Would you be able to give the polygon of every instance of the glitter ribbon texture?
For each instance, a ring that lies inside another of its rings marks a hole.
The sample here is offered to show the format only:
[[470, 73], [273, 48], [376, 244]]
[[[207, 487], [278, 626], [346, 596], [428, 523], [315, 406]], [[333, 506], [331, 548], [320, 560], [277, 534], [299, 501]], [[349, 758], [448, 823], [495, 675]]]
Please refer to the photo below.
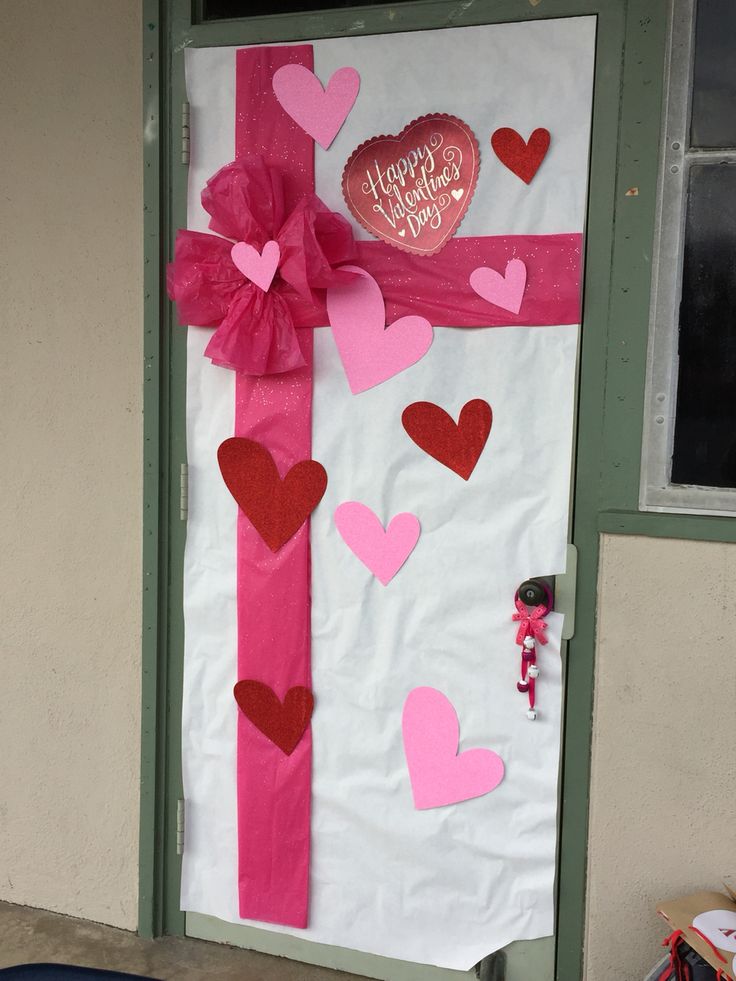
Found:
[[[437, 256], [405, 255], [383, 242], [346, 242], [346, 252], [355, 247], [353, 263], [367, 270], [382, 288], [388, 321], [411, 314], [424, 316], [436, 327], [541, 326], [578, 323], [582, 236], [575, 234], [452, 238]], [[312, 738], [309, 727], [289, 756], [239, 713], [237, 738], [238, 868], [241, 917], [303, 928], [308, 922]], [[310, 579], [309, 521], [274, 554], [241, 511], [237, 527], [238, 679], [252, 679], [270, 687], [280, 699], [294, 687], [311, 688]], [[236, 157], [240, 162], [257, 156], [282, 176], [284, 214], [288, 216], [314, 199], [314, 143], [278, 105], [271, 82], [277, 69], [290, 63], [313, 69], [312, 45], [242, 48], [236, 55]], [[263, 375], [236, 371], [235, 435], [259, 441], [267, 447], [282, 474], [299, 461], [311, 458], [313, 336], [311, 328], [326, 323], [323, 295], [314, 294], [303, 317], [292, 317], [296, 330], [289, 337], [289, 358], [296, 367]], [[513, 257], [523, 258], [529, 276], [520, 314], [512, 314], [483, 300], [469, 286], [470, 273], [480, 265], [502, 270]], [[259, 355], [251, 338], [236, 340], [239, 356], [231, 358], [216, 350], [220, 364], [269, 371], [267, 345]], [[208, 322], [221, 332], [229, 306]], [[258, 317], [247, 317], [243, 329], [258, 330]], [[218, 247], [225, 262], [230, 243]], [[319, 692], [315, 693], [315, 711], [319, 713]], [[279, 234], [276, 227], [267, 229], [267, 235]]]

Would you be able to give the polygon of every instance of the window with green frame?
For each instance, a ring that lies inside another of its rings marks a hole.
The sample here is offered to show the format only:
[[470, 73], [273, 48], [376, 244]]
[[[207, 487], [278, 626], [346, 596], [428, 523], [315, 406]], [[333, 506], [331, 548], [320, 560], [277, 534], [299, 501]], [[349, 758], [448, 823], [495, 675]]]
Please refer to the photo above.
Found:
[[736, 4], [731, 0], [674, 0], [663, 160], [660, 179], [658, 245], [655, 258], [640, 501], [641, 509], [736, 513], [736, 112]]

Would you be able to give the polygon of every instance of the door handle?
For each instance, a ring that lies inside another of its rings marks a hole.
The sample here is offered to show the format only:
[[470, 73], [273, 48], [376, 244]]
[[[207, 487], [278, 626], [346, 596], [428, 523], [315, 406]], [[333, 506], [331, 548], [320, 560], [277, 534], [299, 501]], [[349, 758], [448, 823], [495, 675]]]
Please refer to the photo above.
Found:
[[547, 605], [551, 595], [552, 601], [550, 608], [564, 616], [562, 632], [562, 640], [568, 640], [573, 637], [575, 630], [575, 612], [577, 565], [577, 548], [569, 543], [567, 547], [565, 572], [553, 577], [536, 577], [525, 580], [519, 587], [518, 594], [520, 601], [529, 606]]
[[533, 578], [524, 581], [519, 587], [518, 592], [519, 599], [528, 606], [549, 605], [550, 609], [553, 609], [554, 594], [552, 583], [541, 579]]

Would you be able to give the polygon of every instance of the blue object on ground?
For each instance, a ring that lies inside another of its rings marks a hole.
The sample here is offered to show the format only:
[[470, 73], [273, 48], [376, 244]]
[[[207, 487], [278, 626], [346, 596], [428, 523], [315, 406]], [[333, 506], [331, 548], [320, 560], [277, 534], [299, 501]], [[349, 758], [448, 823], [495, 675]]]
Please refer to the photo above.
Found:
[[0, 969], [0, 980], [5, 981], [93, 981], [97, 979], [101, 981], [143, 981], [157, 981], [152, 978], [124, 973], [58, 964], [28, 964]]

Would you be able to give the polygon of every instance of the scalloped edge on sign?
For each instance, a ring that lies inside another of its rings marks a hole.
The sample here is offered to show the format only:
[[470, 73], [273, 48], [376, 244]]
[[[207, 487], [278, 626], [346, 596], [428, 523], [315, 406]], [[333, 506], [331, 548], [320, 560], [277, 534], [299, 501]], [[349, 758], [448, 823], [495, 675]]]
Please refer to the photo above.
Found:
[[[363, 142], [352, 152], [343, 169], [341, 184], [342, 194], [352, 217], [375, 239], [381, 241], [405, 253], [417, 256], [430, 256], [438, 254], [456, 234], [469, 210], [476, 189], [481, 163], [480, 145], [474, 132], [466, 122], [458, 117], [445, 113], [428, 113], [411, 121], [397, 134], [383, 134], [371, 137]], [[411, 128], [421, 123], [436, 119], [448, 120], [459, 125], [467, 134], [476, 156], [477, 164], [475, 171], [475, 178], [468, 190], [467, 203], [460, 219], [435, 249], [424, 251], [409, 247], [401, 242], [375, 234], [375, 229], [366, 224], [353, 208], [347, 192], [347, 176], [351, 163], [367, 146], [381, 140], [399, 142]]]

